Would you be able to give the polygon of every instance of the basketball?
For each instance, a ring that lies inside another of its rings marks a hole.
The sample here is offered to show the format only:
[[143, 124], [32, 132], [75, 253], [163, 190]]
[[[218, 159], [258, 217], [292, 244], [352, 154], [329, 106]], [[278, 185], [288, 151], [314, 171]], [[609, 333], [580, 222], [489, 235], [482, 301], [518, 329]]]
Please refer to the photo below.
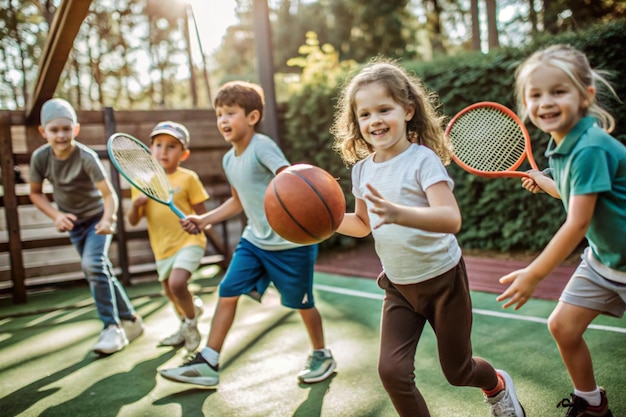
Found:
[[285, 239], [295, 243], [304, 244], [312, 244], [321, 242], [333, 234], [343, 219], [346, 206], [344, 194], [337, 180], [325, 170], [309, 164], [295, 164], [282, 171], [271, 180], [264, 197], [264, 205], [266, 216], [271, 227], [279, 235]]

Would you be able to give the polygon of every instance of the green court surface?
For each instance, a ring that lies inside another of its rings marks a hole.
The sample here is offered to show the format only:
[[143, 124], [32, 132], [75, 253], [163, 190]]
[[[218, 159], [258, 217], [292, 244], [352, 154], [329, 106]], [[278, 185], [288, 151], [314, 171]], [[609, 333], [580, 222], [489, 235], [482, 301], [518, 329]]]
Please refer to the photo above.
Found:
[[[376, 370], [382, 292], [373, 280], [316, 273], [316, 301], [324, 319], [326, 339], [337, 361], [337, 372], [327, 381], [311, 385], [299, 385], [295, 378], [311, 350], [306, 333], [297, 313], [281, 307], [277, 293], [271, 288], [261, 304], [242, 297], [235, 323], [222, 353], [220, 384], [215, 390], [165, 380], [156, 373], [157, 369], [179, 365], [186, 353], [156, 346], [157, 342], [177, 328], [177, 320], [156, 282], [138, 283], [127, 289], [145, 324], [145, 333], [122, 352], [102, 358], [90, 351], [101, 329], [87, 286], [62, 288], [30, 295], [27, 305], [13, 305], [10, 299], [0, 299], [0, 416], [147, 416], [304, 417], [331, 416], [335, 417], [396, 416], [395, 412], [378, 378]], [[489, 360], [497, 367], [507, 370], [516, 383], [518, 394], [529, 417], [564, 416], [564, 411], [556, 408], [557, 402], [571, 392], [571, 385], [544, 322], [556, 303], [533, 299], [519, 312], [501, 309], [493, 294], [472, 292], [475, 310], [473, 340], [475, 354]], [[488, 409], [478, 389], [449, 386], [439, 368], [433, 332], [426, 329], [416, 356], [416, 380], [428, 403], [433, 417], [472, 417], [489, 416]], [[595, 322], [586, 337], [594, 357], [598, 382], [606, 388], [615, 417], [626, 417], [626, 320], [602, 317]], [[205, 340], [216, 299], [215, 287], [219, 281], [219, 271], [205, 270], [208, 274], [196, 276], [192, 285], [206, 304], [199, 325]]]

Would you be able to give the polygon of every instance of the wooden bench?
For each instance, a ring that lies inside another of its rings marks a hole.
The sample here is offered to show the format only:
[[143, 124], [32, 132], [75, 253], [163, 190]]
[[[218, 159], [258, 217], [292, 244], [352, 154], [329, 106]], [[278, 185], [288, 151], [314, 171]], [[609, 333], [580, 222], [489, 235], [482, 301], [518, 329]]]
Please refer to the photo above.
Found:
[[[0, 160], [2, 171], [2, 188], [0, 192], [0, 219], [5, 228], [0, 227], [0, 291], [11, 292], [15, 303], [26, 302], [27, 290], [38, 286], [83, 279], [78, 255], [71, 244], [67, 235], [58, 233], [50, 220], [32, 205], [28, 196], [29, 188], [27, 184], [16, 184], [13, 166], [18, 166], [23, 179], [28, 182], [30, 154], [44, 142], [34, 126], [27, 126], [22, 111], [0, 111]], [[78, 141], [97, 151], [110, 173], [110, 178], [121, 202], [118, 217], [118, 231], [114, 238], [110, 255], [119, 278], [127, 285], [132, 284], [132, 278], [155, 272], [154, 259], [150, 248], [144, 219], [134, 228], [124, 218], [130, 203], [130, 186], [109, 163], [105, 140], [113, 133], [122, 132], [130, 134], [148, 143], [149, 132], [159, 121], [170, 120], [182, 123], [189, 129], [191, 137], [191, 155], [182, 165], [198, 173], [210, 196], [207, 208], [215, 207], [231, 195], [221, 165], [222, 156], [230, 147], [220, 136], [216, 126], [215, 113], [211, 110], [115, 111], [109, 108], [102, 111], [77, 111], [81, 127]], [[207, 231], [208, 243], [202, 265], [219, 264], [226, 267], [230, 254], [243, 225], [243, 219], [223, 223]], [[51, 185], [44, 183], [44, 190], [51, 199]]]

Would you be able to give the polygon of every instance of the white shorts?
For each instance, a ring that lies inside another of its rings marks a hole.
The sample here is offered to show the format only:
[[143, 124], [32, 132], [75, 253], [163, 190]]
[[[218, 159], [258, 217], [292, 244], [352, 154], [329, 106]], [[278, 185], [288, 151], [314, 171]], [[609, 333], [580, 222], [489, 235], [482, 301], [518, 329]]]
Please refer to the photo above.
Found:
[[199, 246], [188, 246], [182, 248], [175, 254], [167, 258], [157, 261], [156, 264], [158, 278], [160, 282], [167, 280], [171, 272], [174, 268], [183, 269], [192, 273], [197, 270], [204, 254], [204, 248]]
[[589, 256], [593, 256], [590, 249], [586, 248], [581, 262], [570, 279], [560, 296], [559, 301], [581, 307], [598, 311], [603, 314], [619, 318], [623, 317], [626, 307], [626, 283], [617, 282], [606, 278], [591, 266], [587, 258]]

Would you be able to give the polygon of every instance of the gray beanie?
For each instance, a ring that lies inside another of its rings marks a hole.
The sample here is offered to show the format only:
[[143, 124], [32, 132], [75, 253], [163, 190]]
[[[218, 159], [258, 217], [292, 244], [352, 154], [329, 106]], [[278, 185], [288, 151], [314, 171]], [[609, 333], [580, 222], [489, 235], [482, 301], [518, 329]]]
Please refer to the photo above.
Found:
[[77, 123], [77, 117], [74, 109], [68, 101], [58, 98], [48, 100], [44, 103], [41, 109], [41, 126], [45, 127], [47, 123], [54, 119], [61, 118], [69, 119], [73, 123]]

